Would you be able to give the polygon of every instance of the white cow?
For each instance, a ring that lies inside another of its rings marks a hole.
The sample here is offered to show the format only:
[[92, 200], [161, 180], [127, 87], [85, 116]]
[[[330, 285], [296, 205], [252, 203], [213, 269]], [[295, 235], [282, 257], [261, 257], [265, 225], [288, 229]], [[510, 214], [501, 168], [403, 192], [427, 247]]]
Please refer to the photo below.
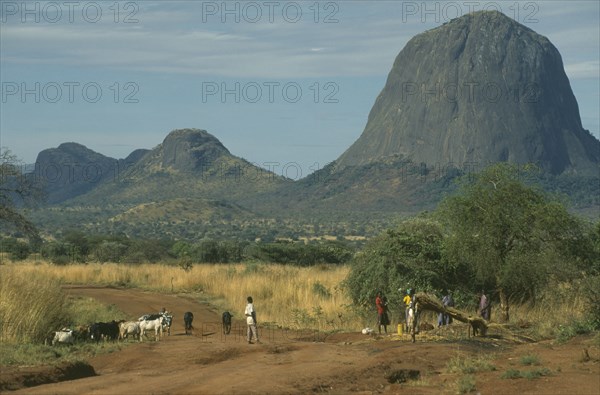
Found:
[[167, 311], [163, 312], [162, 312], [155, 314], [146, 314], [142, 316], [137, 320], [141, 322], [144, 321], [152, 320], [156, 319], [160, 317], [164, 318], [163, 323], [163, 331], [167, 332], [167, 333], [170, 337], [170, 330], [172, 323], [173, 319], [173, 315], [171, 314]]
[[63, 329], [59, 331], [56, 331], [54, 337], [52, 341], [53, 346], [57, 344], [57, 343], [74, 345], [74, 337], [73, 330], [69, 329]]
[[139, 322], [140, 329], [141, 331], [141, 335], [140, 340], [145, 336], [147, 331], [151, 331], [154, 330], [155, 334], [155, 341], [159, 341], [162, 334], [163, 326], [165, 319], [166, 318], [162, 317], [162, 316], [153, 320], [144, 320]]

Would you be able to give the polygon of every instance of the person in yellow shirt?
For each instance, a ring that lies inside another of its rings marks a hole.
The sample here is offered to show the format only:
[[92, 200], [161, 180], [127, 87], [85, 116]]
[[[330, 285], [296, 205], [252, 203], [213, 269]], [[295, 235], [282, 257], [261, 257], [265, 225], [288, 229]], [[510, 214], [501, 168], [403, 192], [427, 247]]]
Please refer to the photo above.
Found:
[[405, 304], [405, 330], [407, 331], [409, 330], [408, 326], [409, 308], [410, 310], [411, 300], [411, 288], [407, 289], [407, 292], [403, 299], [403, 303]]

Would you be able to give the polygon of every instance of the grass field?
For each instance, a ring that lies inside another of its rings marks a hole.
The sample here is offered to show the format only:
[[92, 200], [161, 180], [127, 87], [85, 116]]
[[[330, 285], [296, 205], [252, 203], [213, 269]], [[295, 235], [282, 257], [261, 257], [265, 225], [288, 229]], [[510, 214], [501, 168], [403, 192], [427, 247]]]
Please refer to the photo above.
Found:
[[[41, 261], [26, 261], [0, 265], [2, 290], [0, 309], [4, 322], [14, 321], [20, 311], [30, 310], [32, 323], [19, 323], [15, 328], [30, 327], [34, 324], [44, 328], [58, 326], [68, 318], [64, 313], [66, 301], [60, 289], [60, 284], [84, 284], [139, 288], [166, 293], [186, 293], [211, 302], [219, 309], [240, 312], [245, 306], [247, 296], [253, 296], [262, 324], [270, 323], [289, 328], [311, 328], [328, 331], [337, 330], [357, 331], [367, 326], [374, 328], [376, 319], [375, 310], [365, 313], [351, 307], [352, 303], [342, 288], [342, 283], [351, 269], [347, 266], [323, 265], [304, 267], [252, 263], [242, 264], [196, 264], [187, 271], [178, 266], [157, 264], [126, 265], [110, 263], [106, 264], [54, 265]], [[576, 324], [582, 322], [584, 314], [582, 302], [570, 288], [552, 290], [535, 304], [513, 305], [511, 312], [511, 324], [516, 328], [526, 329], [529, 336], [539, 339], [578, 333]], [[4, 340], [17, 340], [4, 324], [2, 336]], [[435, 325], [435, 314], [429, 314], [423, 317]], [[392, 314], [398, 310], [392, 306]], [[52, 315], [47, 312], [56, 310]]]
[[18, 273], [25, 278], [44, 278], [66, 284], [91, 284], [138, 288], [168, 293], [187, 293], [200, 294], [221, 309], [233, 311], [242, 310], [245, 306], [247, 296], [253, 296], [262, 323], [273, 322], [289, 327], [318, 327], [328, 330], [341, 328], [348, 329], [360, 329], [363, 325], [345, 306], [350, 305], [350, 301], [341, 289], [340, 284], [347, 275], [349, 268], [345, 266], [329, 266], [323, 265], [305, 268], [291, 266], [256, 264], [217, 265], [213, 264], [194, 265], [190, 270], [186, 271], [177, 266], [154, 264], [131, 265], [109, 264], [97, 264], [57, 266], [43, 262], [26, 262], [0, 266], [0, 273], [4, 277]]

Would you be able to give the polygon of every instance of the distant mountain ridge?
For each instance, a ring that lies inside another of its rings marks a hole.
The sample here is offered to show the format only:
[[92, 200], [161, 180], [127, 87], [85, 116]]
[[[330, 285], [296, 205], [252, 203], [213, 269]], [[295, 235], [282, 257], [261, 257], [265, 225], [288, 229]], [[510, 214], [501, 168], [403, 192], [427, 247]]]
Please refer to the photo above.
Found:
[[183, 198], [195, 198], [225, 200], [243, 202], [246, 196], [274, 190], [281, 183], [285, 181], [283, 177], [258, 167], [243, 159], [231, 154], [216, 137], [202, 129], [178, 129], [169, 133], [161, 144], [146, 153], [133, 164], [125, 169], [113, 180], [100, 184], [88, 193], [70, 200], [68, 204], [136, 204]]
[[[49, 203], [77, 207], [110, 207], [111, 225], [144, 223], [150, 228], [154, 222], [166, 227], [184, 226], [185, 222], [217, 221], [218, 217], [239, 219], [240, 223], [270, 217], [296, 216], [301, 218], [358, 215], [368, 218], [389, 213], [408, 215], [431, 209], [454, 188], [453, 179], [462, 174], [477, 171], [494, 162], [535, 163], [540, 167], [539, 179], [546, 190], [569, 194], [576, 208], [600, 207], [600, 141], [582, 127], [578, 106], [569, 84], [559, 53], [549, 40], [500, 13], [492, 11], [468, 14], [414, 37], [398, 55], [384, 87], [375, 102], [362, 135], [339, 158], [320, 170], [298, 181], [286, 179], [232, 154], [215, 136], [202, 129], [180, 129], [171, 131], [160, 144], [151, 150], [137, 150], [122, 161], [111, 159], [72, 142], [39, 153], [37, 166], [49, 168], [59, 163], [79, 163], [79, 173], [66, 173], [48, 186]], [[98, 170], [102, 176], [91, 179], [81, 169]], [[91, 218], [97, 222], [97, 209]]]

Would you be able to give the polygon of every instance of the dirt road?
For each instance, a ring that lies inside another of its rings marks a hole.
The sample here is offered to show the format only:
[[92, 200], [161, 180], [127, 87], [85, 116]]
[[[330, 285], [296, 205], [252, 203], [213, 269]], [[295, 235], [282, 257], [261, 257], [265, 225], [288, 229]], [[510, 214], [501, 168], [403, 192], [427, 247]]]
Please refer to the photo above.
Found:
[[[230, 394], [389, 393], [424, 394], [457, 393], [457, 379], [465, 375], [448, 373], [445, 364], [459, 352], [474, 355], [494, 353], [495, 370], [474, 375], [475, 389], [482, 394], [600, 394], [600, 368], [598, 349], [589, 338], [578, 338], [564, 345], [541, 343], [513, 345], [503, 341], [475, 340], [456, 342], [434, 342], [418, 341], [414, 344], [395, 336], [377, 338], [354, 333], [328, 335], [307, 331], [299, 332], [260, 328], [261, 344], [246, 344], [245, 327], [239, 312], [233, 312], [235, 320], [231, 334], [224, 335], [219, 324], [221, 314], [208, 305], [184, 296], [162, 295], [136, 290], [90, 287], [70, 287], [69, 293], [95, 298], [105, 304], [114, 304], [132, 318], [165, 307], [175, 315], [171, 334], [158, 341], [147, 341], [129, 346], [118, 352], [97, 356], [89, 361], [97, 376], [21, 389], [14, 394]], [[537, 354], [541, 367], [549, 369], [550, 375], [535, 379], [502, 379], [501, 375], [509, 369], [530, 369], [519, 364], [519, 358], [528, 354]], [[194, 335], [184, 335], [183, 315], [187, 310], [194, 313]], [[401, 383], [403, 377], [411, 376], [410, 370], [418, 372], [418, 378]], [[586, 361], [581, 356], [585, 347], [592, 359]]]

